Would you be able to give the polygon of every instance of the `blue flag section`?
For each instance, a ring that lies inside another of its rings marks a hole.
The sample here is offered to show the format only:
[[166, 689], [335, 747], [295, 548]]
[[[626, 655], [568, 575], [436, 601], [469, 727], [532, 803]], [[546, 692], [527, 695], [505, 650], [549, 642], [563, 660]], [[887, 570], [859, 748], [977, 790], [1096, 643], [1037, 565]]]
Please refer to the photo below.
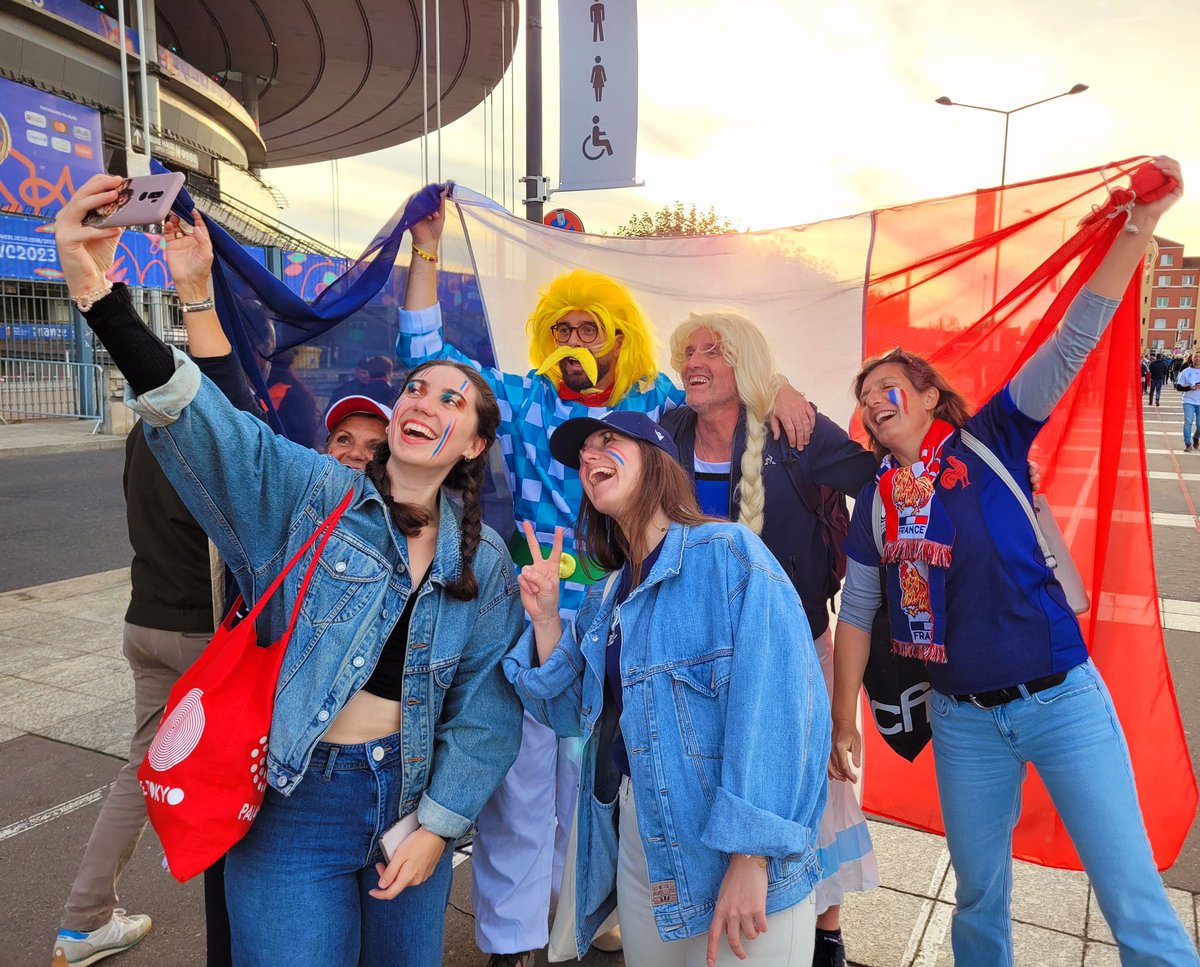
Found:
[[[276, 278], [261, 260], [205, 215], [214, 248], [213, 287], [218, 315], [273, 428], [300, 443], [319, 448], [326, 438], [322, 418], [341, 377], [350, 378], [364, 357], [385, 357], [389, 366], [394, 357], [398, 307], [402, 303], [406, 271], [394, 266], [409, 227], [438, 209], [441, 187], [431, 184], [413, 195], [387, 222], [356, 260], [345, 267], [336, 260], [301, 252], [285, 255], [284, 279]], [[475, 277], [460, 273], [439, 273], [439, 298], [445, 310], [447, 340], [487, 366], [495, 362]], [[174, 211], [190, 224], [194, 205], [185, 189], [174, 204]], [[317, 292], [310, 302], [290, 284], [298, 281]]]

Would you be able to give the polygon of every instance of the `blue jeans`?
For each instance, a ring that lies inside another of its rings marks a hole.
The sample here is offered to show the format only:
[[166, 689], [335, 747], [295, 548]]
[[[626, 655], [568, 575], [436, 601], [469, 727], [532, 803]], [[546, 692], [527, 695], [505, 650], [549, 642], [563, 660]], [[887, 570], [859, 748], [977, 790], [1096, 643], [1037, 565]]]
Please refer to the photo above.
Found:
[[1191, 403], [1186, 401], [1183, 402], [1184, 422], [1183, 431], [1185, 446], [1191, 446], [1195, 435], [1200, 428], [1200, 403]]
[[379, 835], [398, 818], [403, 750], [398, 733], [360, 745], [318, 743], [303, 781], [288, 798], [268, 788], [262, 809], [246, 837], [227, 854], [225, 877], [235, 963], [240, 967], [265, 967], [285, 962], [291, 967], [349, 967], [384, 964], [394, 967], [437, 967], [442, 963], [444, 920], [451, 884], [453, 851], [449, 847], [430, 879], [389, 901], [372, 898], [367, 891], [378, 886]]
[[1160, 400], [1162, 390], [1166, 379], [1152, 378], [1148, 396], [1148, 403], [1153, 404], [1158, 404]]
[[1200, 959], [1169, 901], [1154, 862], [1139, 807], [1127, 747], [1107, 689], [1090, 660], [1072, 670], [1060, 685], [987, 710], [933, 690], [931, 700], [935, 764], [948, 847], [958, 883], [951, 939], [956, 963], [1002, 967], [1013, 964], [1010, 912], [1012, 831], [1020, 815], [1022, 782], [1032, 762], [1044, 782], [1089, 875], [1099, 906], [1115, 937], [1124, 967], [1181, 967], [1200, 964]]

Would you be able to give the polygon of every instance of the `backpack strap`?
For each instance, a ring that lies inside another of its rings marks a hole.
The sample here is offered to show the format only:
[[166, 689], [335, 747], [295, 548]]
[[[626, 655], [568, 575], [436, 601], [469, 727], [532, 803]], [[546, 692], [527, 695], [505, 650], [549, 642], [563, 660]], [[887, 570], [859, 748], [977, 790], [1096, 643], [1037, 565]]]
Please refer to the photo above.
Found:
[[610, 573], [605, 582], [603, 592], [601, 598], [601, 607], [606, 602], [614, 584], [620, 575], [620, 569]]
[[872, 497], [871, 518], [871, 528], [877, 550], [882, 562], [884, 550], [883, 534], [880, 525], [882, 513], [882, 503], [878, 483]]
[[992, 451], [980, 440], [964, 429], [960, 431], [961, 440], [971, 450], [1001, 479], [1016, 498], [1028, 519], [1032, 527], [1046, 563], [1052, 570], [1057, 568], [1057, 559], [1050, 549], [1038, 523], [1034, 508], [1009, 471]]

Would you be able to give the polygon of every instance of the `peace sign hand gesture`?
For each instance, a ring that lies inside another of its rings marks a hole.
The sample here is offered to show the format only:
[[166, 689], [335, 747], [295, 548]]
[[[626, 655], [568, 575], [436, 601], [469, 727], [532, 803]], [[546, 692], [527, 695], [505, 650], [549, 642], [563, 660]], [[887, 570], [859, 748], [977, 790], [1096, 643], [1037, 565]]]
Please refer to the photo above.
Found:
[[531, 521], [525, 521], [523, 528], [532, 559], [532, 563], [522, 568], [518, 578], [522, 604], [535, 627], [558, 621], [559, 585], [564, 531], [562, 527], [555, 527], [554, 541], [549, 557], [544, 558]]

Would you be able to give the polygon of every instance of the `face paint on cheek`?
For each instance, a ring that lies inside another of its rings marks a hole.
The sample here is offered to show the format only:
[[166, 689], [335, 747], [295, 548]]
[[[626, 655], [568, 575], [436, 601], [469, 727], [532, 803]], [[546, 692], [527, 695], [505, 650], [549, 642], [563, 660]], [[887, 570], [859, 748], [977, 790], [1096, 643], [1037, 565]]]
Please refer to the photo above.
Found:
[[906, 392], [901, 388], [893, 388], [888, 390], [888, 398], [891, 403], [901, 409], [907, 415], [909, 411]]
[[456, 424], [456, 419], [452, 418], [447, 424], [442, 437], [434, 451], [431, 454], [431, 460], [437, 457], [437, 456], [444, 447]]
[[626, 462], [622, 453], [617, 447], [608, 447], [604, 452], [611, 456], [619, 465], [624, 466]]

